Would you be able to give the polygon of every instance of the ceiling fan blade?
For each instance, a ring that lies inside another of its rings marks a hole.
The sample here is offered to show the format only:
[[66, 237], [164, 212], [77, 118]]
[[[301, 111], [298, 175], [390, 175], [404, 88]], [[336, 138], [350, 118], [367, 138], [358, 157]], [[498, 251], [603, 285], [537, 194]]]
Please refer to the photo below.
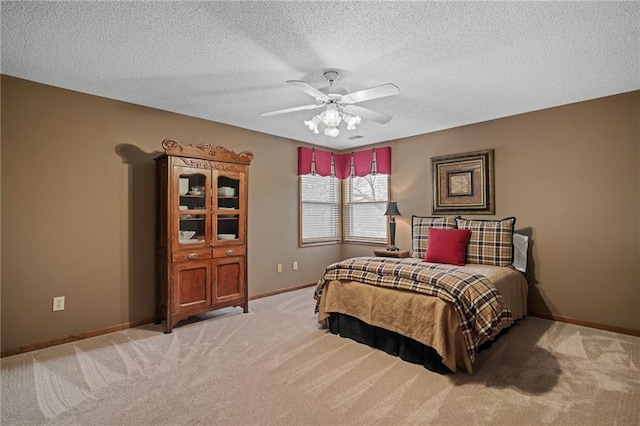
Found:
[[398, 87], [390, 83], [370, 88], [347, 94], [342, 96], [341, 102], [347, 104], [351, 104], [368, 100], [391, 96], [399, 94], [400, 92]]
[[287, 83], [303, 91], [317, 99], [322, 101], [330, 99], [327, 95], [319, 90], [311, 86], [307, 83], [303, 81], [288, 80]]
[[320, 108], [324, 106], [324, 105], [311, 104], [309, 105], [295, 107], [279, 110], [267, 112], [264, 112], [259, 115], [264, 116], [270, 116], [279, 114], [292, 112], [304, 110], [308, 110]]
[[389, 115], [377, 112], [369, 109], [354, 105], [347, 105], [342, 107], [342, 110], [346, 113], [359, 116], [362, 118], [382, 124], [388, 123], [393, 117]]

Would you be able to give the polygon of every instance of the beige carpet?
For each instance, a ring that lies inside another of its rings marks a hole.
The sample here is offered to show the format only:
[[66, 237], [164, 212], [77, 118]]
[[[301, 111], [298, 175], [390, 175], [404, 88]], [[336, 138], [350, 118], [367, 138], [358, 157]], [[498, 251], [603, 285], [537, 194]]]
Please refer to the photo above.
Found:
[[1, 425], [181, 425], [397, 425], [460, 424], [495, 425], [640, 425], [640, 338], [534, 318], [524, 319], [489, 349], [478, 356], [475, 375], [440, 375], [318, 328], [313, 313], [312, 287], [251, 302], [248, 315], [235, 308], [203, 316], [207, 320], [179, 325], [170, 336], [162, 333], [162, 326], [151, 325], [1, 359]]

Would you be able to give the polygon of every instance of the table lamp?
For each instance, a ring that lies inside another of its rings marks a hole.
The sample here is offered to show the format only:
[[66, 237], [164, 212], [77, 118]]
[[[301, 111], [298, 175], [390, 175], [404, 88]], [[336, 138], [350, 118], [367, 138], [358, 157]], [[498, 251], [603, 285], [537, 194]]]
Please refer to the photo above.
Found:
[[386, 216], [391, 216], [389, 224], [390, 238], [390, 247], [387, 248], [387, 250], [392, 251], [400, 251], [395, 245], [395, 235], [396, 229], [395, 216], [400, 216], [401, 214], [398, 209], [396, 202], [388, 202], [386, 212], [383, 214]]

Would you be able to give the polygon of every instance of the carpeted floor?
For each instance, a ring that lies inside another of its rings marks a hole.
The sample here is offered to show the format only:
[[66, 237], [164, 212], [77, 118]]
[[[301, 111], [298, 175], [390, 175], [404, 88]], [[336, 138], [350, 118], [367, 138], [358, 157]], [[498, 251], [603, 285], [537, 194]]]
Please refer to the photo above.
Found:
[[535, 318], [525, 318], [477, 358], [473, 377], [463, 373], [442, 376], [363, 345], [332, 335], [316, 326], [312, 287], [250, 302], [250, 313], [243, 315], [239, 309], [222, 310], [180, 325], [166, 336], [161, 325], [150, 325], [2, 359], [1, 382], [1, 425], [181, 425], [429, 425], [541, 425], [640, 425], [640, 338]]

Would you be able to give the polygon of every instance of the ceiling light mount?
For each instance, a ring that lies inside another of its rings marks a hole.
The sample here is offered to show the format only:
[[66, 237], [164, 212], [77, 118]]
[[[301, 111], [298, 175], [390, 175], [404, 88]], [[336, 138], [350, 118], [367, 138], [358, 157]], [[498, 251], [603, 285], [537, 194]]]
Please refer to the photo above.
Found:
[[340, 78], [340, 73], [337, 71], [330, 70], [323, 73], [324, 77], [326, 78], [330, 85], [333, 85], [334, 81]]

